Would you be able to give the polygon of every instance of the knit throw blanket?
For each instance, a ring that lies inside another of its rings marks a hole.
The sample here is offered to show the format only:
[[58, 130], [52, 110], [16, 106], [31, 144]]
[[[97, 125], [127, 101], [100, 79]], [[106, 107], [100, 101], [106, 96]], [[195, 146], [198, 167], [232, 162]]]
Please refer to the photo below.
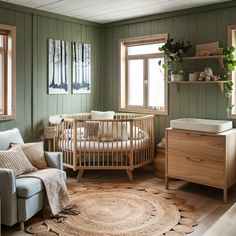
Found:
[[51, 210], [51, 212], [54, 216], [58, 214], [69, 206], [69, 199], [67, 190], [64, 178], [63, 177], [63, 173], [61, 170], [55, 169], [43, 169], [34, 172], [18, 176], [17, 178], [27, 178], [25, 177], [34, 178], [39, 178], [44, 184], [47, 196], [49, 206]]

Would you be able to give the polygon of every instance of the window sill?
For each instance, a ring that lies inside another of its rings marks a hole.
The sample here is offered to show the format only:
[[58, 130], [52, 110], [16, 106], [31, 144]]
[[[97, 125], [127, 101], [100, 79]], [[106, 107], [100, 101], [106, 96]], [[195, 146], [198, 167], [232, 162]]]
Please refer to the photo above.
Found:
[[120, 112], [124, 112], [139, 113], [149, 114], [158, 115], [168, 115], [168, 112], [163, 110], [147, 109], [142, 109], [126, 108], [119, 108], [118, 111]]
[[17, 117], [14, 115], [0, 115], [0, 121], [9, 120], [13, 120]]

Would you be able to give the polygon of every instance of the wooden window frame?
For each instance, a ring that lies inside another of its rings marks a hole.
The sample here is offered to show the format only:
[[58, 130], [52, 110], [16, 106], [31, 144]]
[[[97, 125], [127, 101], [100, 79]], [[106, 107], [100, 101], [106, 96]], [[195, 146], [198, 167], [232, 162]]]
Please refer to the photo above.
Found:
[[[3, 55], [4, 66], [2, 67], [4, 67], [2, 76], [3, 78], [2, 82], [1, 80], [2, 85], [2, 87], [1, 85], [2, 90], [0, 94], [4, 95], [3, 96], [3, 107], [2, 110], [0, 106], [0, 115], [3, 115], [5, 110], [6, 110], [5, 92], [6, 88], [5, 90], [6, 73], [7, 67], [6, 65], [8, 64], [5, 63], [6, 59], [7, 45], [6, 46], [7, 42], [7, 41], [5, 37], [4, 36], [3, 47], [0, 47], [0, 55]], [[0, 31], [0, 35], [5, 35], [5, 32]]]
[[6, 35], [6, 39], [5, 42], [4, 49], [0, 48], [5, 51], [4, 52], [4, 70], [3, 89], [2, 94], [4, 101], [4, 110], [1, 112], [0, 117], [0, 121], [3, 120], [10, 120], [15, 119], [16, 115], [16, 100], [15, 102], [16, 94], [15, 84], [16, 76], [16, 28], [15, 26], [7, 25], [0, 24], [0, 32], [2, 35]]
[[164, 77], [165, 81], [164, 86], [164, 106], [159, 109], [154, 109], [148, 105], [148, 87], [144, 85], [144, 104], [141, 106], [132, 105], [128, 104], [128, 61], [130, 60], [139, 59], [143, 60], [144, 64], [144, 81], [148, 81], [147, 75], [148, 65], [148, 59], [155, 58], [164, 58], [164, 54], [162, 53], [145, 54], [133, 55], [128, 55], [128, 46], [135, 46], [148, 44], [155, 43], [166, 42], [169, 34], [160, 34], [156, 35], [150, 35], [142, 37], [137, 37], [120, 39], [118, 43], [119, 43], [119, 54], [118, 52], [119, 58], [119, 87], [118, 91], [119, 95], [118, 98], [119, 102], [118, 106], [118, 110], [122, 112], [133, 112], [154, 114], [161, 115], [168, 115], [168, 87], [165, 73]]

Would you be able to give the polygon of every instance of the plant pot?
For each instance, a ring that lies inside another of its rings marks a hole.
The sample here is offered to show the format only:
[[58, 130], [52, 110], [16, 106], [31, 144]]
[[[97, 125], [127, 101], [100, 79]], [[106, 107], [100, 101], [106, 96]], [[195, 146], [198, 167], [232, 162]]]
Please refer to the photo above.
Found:
[[171, 81], [174, 82], [179, 81], [183, 81], [184, 80], [184, 76], [181, 74], [171, 74]]

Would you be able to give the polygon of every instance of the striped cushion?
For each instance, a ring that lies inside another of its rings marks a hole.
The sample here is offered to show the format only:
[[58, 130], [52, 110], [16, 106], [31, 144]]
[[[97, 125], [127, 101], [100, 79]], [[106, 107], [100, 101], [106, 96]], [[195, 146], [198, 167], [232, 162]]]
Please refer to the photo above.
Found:
[[38, 169], [43, 169], [47, 167], [47, 163], [44, 156], [43, 142], [36, 142], [32, 143], [16, 144], [12, 144], [9, 146], [14, 147], [18, 146], [21, 147], [24, 153], [31, 164]]
[[32, 166], [32, 165], [28, 160], [21, 148], [22, 147], [16, 146], [18, 147], [14, 147], [8, 150], [1, 150], [0, 153], [0, 168], [5, 168], [12, 169], [15, 171], [15, 175], [17, 176], [25, 173], [29, 173], [37, 170], [36, 168]]

